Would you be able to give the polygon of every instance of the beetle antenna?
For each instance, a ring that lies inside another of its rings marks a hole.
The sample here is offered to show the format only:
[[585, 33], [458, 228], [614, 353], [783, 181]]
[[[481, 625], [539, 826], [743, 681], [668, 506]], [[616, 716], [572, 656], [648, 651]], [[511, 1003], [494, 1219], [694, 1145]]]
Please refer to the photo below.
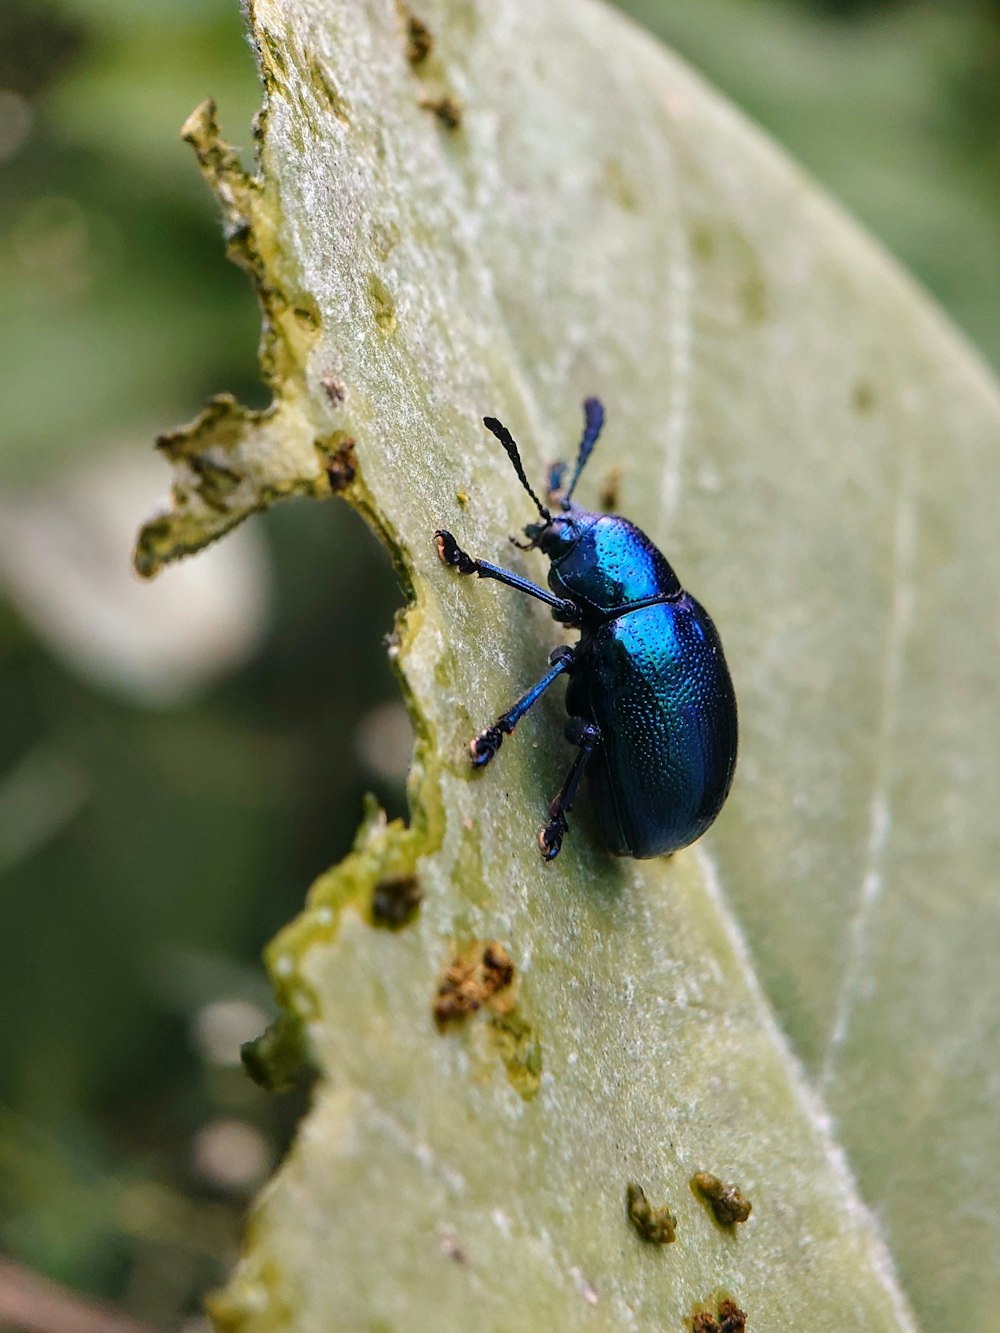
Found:
[[587, 462], [604, 424], [604, 409], [600, 400], [595, 397], [588, 397], [583, 404], [585, 423], [575, 468], [569, 487], [561, 501], [563, 508], [568, 510], [574, 489]]
[[509, 431], [496, 418], [484, 417], [483, 424], [498, 440], [505, 450], [522, 485], [531, 498], [545, 523], [549, 524], [552, 520], [551, 513], [541, 502], [527, 480], [517, 446]]

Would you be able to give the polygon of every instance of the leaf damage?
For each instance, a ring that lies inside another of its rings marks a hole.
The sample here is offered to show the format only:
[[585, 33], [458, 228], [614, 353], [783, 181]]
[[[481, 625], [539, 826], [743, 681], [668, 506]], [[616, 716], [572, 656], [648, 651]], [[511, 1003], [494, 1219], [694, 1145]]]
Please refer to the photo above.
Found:
[[259, 354], [262, 376], [275, 397], [267, 409], [250, 410], [227, 393], [216, 395], [189, 425], [159, 436], [156, 446], [172, 464], [171, 496], [141, 527], [134, 556], [135, 570], [143, 577], [153, 577], [166, 563], [195, 552], [226, 533], [248, 516], [289, 495], [326, 496], [329, 492], [328, 470], [333, 465], [340, 490], [357, 477], [357, 465], [351, 456], [350, 475], [345, 482], [342, 454], [346, 432], [337, 421], [347, 393], [335, 378], [320, 411], [306, 386], [304, 368], [320, 328], [314, 300], [302, 291], [274, 230], [274, 209], [262, 176], [245, 171], [235, 150], [221, 135], [214, 102], [208, 98], [190, 115], [180, 134], [193, 148], [203, 176], [217, 198], [222, 213], [227, 257], [251, 276], [261, 312], [262, 330]]

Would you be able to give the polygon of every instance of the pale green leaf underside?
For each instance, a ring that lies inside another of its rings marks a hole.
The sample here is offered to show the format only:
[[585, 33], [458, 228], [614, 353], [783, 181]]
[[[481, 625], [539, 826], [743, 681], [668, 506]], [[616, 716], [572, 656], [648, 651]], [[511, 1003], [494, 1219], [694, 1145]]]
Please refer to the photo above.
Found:
[[[419, 732], [412, 833], [372, 828], [355, 858], [316, 887], [308, 912], [274, 945], [271, 964], [284, 1001], [301, 1012], [324, 1080], [292, 1154], [256, 1210], [244, 1260], [215, 1313], [228, 1327], [271, 1328], [675, 1328], [720, 1291], [735, 1297], [756, 1329], [901, 1329], [917, 1319], [934, 1331], [972, 1326], [1000, 1302], [996, 1179], [997, 900], [997, 499], [1000, 400], [980, 365], [908, 281], [785, 160], [666, 51], [590, 0], [424, 5], [435, 50], [420, 66], [407, 63], [405, 17], [392, 3], [266, 2], [250, 14], [268, 95], [258, 184], [201, 146], [240, 246], [248, 223], [257, 248], [240, 256], [262, 284], [276, 412], [264, 421], [221, 416], [232, 440], [172, 442], [184, 495], [143, 545], [145, 569], [217, 533], [280, 493], [322, 490], [324, 463], [350, 436], [360, 473], [348, 492], [389, 540], [416, 593], [397, 651]], [[610, 421], [581, 496], [593, 501], [604, 468], [622, 466], [619, 507], [652, 533], [721, 627], [739, 693], [744, 748], [731, 803], [703, 844], [664, 863], [614, 862], [588, 839], [582, 812], [557, 864], [542, 867], [533, 837], [569, 759], [555, 697], [540, 708], [482, 777], [469, 776], [467, 738], [540, 672], [557, 632], [545, 615], [501, 588], [455, 577], [435, 560], [432, 529], [448, 525], [471, 551], [542, 577], [542, 562], [505, 546], [531, 509], [479, 418], [494, 411], [521, 440], [530, 474], [574, 446], [584, 394], [603, 396]], [[530, 1101], [509, 1077], [487, 1016], [440, 1034], [430, 1018], [436, 979], [453, 945], [502, 939], [518, 970], [518, 1015], [543, 1075]], [[415, 865], [426, 897], [415, 923], [393, 934], [367, 923], [372, 883]], [[732, 1237], [717, 1229], [686, 1186], [698, 1169], [740, 1181], [754, 1214]], [[640, 1242], [624, 1216], [629, 1179], [678, 1216], [677, 1242], [661, 1250]], [[461, 108], [458, 129], [424, 103]]]

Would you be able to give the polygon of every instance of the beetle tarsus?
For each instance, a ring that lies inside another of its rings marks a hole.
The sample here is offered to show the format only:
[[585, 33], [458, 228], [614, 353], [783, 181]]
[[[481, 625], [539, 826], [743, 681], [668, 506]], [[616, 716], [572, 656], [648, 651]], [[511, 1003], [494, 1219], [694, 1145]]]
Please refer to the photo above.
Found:
[[568, 823], [564, 816], [560, 815], [552, 819], [540, 830], [538, 838], [540, 848], [543, 858], [547, 861], [553, 860], [559, 853], [561, 849], [563, 838], [568, 830]]
[[510, 734], [513, 730], [513, 726], [503, 728], [503, 717], [496, 725], [486, 728], [470, 742], [470, 750], [473, 766], [478, 767], [484, 767], [495, 756], [501, 745], [505, 734]]
[[439, 530], [434, 534], [439, 557], [444, 564], [457, 568], [459, 573], [466, 575], [470, 575], [478, 572], [478, 565], [476, 561], [460, 548], [454, 536], [446, 530]]

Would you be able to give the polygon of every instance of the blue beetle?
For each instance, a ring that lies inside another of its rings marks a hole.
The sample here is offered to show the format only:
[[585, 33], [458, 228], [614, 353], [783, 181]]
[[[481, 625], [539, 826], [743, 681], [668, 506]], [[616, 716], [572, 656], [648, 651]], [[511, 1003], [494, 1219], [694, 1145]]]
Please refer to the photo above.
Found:
[[528, 483], [513, 436], [496, 418], [484, 418], [484, 425], [502, 443], [521, 483], [538, 510], [540, 521], [526, 525], [521, 549], [538, 549], [550, 559], [547, 591], [516, 574], [466, 554], [448, 530], [435, 533], [439, 557], [462, 574], [494, 579], [548, 604], [556, 621], [581, 631], [577, 644], [554, 649], [545, 675], [469, 744], [474, 766], [487, 765], [523, 715], [560, 675], [568, 675], [566, 739], [580, 750], [538, 836], [545, 860], [558, 856], [585, 770], [590, 784], [598, 833], [611, 853], [642, 859], [673, 852], [700, 838], [715, 819], [728, 796], [738, 751], [736, 698], [717, 631], [706, 610], [684, 590], [663, 554], [635, 524], [621, 516], [586, 511], [573, 502], [572, 495], [604, 423], [601, 401], [591, 397], [584, 402], [585, 426], [572, 479], [564, 490], [565, 464], [555, 463], [549, 473], [547, 498], [557, 513], [543, 504]]

